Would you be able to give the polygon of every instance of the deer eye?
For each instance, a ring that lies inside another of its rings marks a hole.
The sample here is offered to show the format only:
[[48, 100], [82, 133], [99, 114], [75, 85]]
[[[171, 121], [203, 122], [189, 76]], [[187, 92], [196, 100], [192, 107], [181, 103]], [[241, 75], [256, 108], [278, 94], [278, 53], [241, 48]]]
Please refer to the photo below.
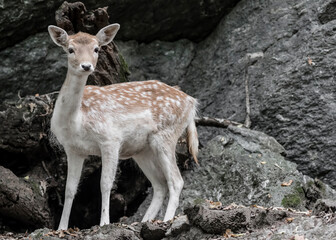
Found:
[[94, 52], [97, 53], [98, 53], [99, 49], [97, 46], [95, 49], [94, 47]]
[[69, 48], [68, 50], [69, 54], [70, 54], [74, 53], [74, 49], [73, 48]]

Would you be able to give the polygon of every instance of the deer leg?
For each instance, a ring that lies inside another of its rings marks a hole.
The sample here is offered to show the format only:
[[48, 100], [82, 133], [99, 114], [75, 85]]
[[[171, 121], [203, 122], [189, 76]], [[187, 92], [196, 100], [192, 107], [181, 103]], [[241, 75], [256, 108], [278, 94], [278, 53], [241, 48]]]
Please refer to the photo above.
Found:
[[151, 221], [149, 220], [154, 220], [162, 206], [167, 193], [167, 187], [164, 183], [164, 185], [158, 184], [153, 184], [152, 182], [153, 190], [153, 197], [149, 207], [148, 208], [142, 220], [142, 222]]
[[110, 199], [110, 195], [117, 169], [118, 159], [118, 153], [119, 149], [115, 147], [117, 145], [115, 144], [111, 145], [109, 145], [105, 147], [101, 148], [102, 158], [102, 168], [100, 185], [102, 197], [101, 216], [100, 222], [100, 226], [102, 226], [110, 223], [109, 215]]
[[67, 175], [64, 205], [60, 223], [58, 229], [59, 230], [65, 230], [68, 228], [68, 224], [71, 210], [72, 206], [73, 200], [77, 191], [78, 184], [80, 179], [83, 163], [85, 158], [74, 153], [70, 151], [66, 151], [67, 157], [68, 166]]
[[151, 146], [157, 157], [157, 161], [164, 176], [168, 187], [169, 193], [169, 199], [167, 209], [164, 217], [164, 221], [168, 221], [174, 217], [176, 210], [179, 204], [179, 197], [183, 187], [184, 183], [178, 167], [176, 162], [175, 151], [176, 141], [170, 139], [163, 135], [164, 136], [157, 136], [151, 140]]
[[163, 163], [164, 168], [164, 172], [166, 179], [168, 187], [169, 193], [169, 199], [166, 212], [164, 217], [164, 221], [172, 220], [174, 216], [179, 204], [179, 199], [181, 192], [183, 188], [184, 182], [179, 170], [179, 169], [176, 163], [175, 153], [170, 156], [163, 154], [161, 156], [161, 160]]
[[152, 151], [148, 150], [141, 153], [133, 157], [137, 163], [151, 183], [153, 188], [153, 197], [151, 202], [142, 220], [144, 222], [155, 219], [158, 213], [161, 208], [166, 195], [168, 190], [166, 182], [163, 174], [159, 166], [156, 162], [156, 156]]

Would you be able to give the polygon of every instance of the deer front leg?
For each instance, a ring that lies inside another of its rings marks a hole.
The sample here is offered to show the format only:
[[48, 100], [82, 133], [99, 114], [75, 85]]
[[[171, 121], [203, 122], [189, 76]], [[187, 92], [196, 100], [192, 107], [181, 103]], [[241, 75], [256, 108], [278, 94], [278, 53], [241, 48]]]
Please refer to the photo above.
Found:
[[66, 230], [68, 227], [69, 218], [73, 201], [75, 195], [77, 191], [78, 184], [80, 179], [82, 169], [84, 160], [85, 158], [76, 154], [71, 151], [66, 151], [67, 157], [68, 166], [67, 175], [66, 186], [65, 195], [65, 199], [61, 220], [58, 229], [59, 230]]
[[115, 142], [112, 146], [112, 144], [105, 145], [101, 148], [102, 158], [102, 166], [101, 181], [100, 183], [102, 198], [101, 215], [100, 226], [102, 226], [110, 223], [109, 214], [110, 199], [110, 195], [113, 184], [117, 169], [119, 148], [118, 147], [117, 148]]

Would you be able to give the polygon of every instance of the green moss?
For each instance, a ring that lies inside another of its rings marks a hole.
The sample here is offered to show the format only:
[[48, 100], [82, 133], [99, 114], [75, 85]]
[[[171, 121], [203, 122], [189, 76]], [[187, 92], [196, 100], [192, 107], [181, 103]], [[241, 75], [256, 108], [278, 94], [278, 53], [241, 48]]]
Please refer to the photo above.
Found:
[[287, 195], [283, 198], [281, 203], [284, 207], [289, 208], [296, 208], [300, 206], [298, 205], [300, 205], [302, 201], [299, 195], [300, 194], [295, 193], [293, 194], [289, 194]]
[[40, 195], [41, 197], [40, 185], [36, 182], [29, 180], [28, 182], [31, 187], [32, 191], [36, 194], [34, 195]]
[[205, 203], [206, 202], [205, 199], [198, 198], [194, 200], [194, 205], [201, 205]]
[[302, 196], [304, 196], [304, 191], [302, 187], [301, 186], [297, 186], [295, 189], [295, 191], [301, 195]]
[[129, 74], [130, 76], [130, 72], [127, 64], [125, 60], [121, 54], [119, 52], [118, 56], [119, 54], [120, 66], [121, 64], [120, 76], [119, 78], [120, 82], [127, 82], [129, 81], [128, 78]]
[[302, 205], [305, 198], [305, 196], [304, 189], [298, 184], [297, 184], [294, 189], [293, 193], [287, 195], [283, 198], [281, 203], [284, 207], [291, 208], [299, 209], [300, 207], [300, 205]]

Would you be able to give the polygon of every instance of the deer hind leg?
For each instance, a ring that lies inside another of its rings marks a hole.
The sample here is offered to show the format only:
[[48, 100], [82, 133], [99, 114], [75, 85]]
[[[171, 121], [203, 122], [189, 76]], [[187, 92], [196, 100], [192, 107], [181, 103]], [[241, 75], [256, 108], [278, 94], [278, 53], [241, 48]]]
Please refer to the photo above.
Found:
[[166, 212], [164, 217], [164, 221], [168, 221], [174, 217], [176, 210], [179, 204], [179, 199], [181, 192], [183, 188], [184, 182], [176, 162], [175, 152], [176, 142], [174, 141], [169, 141], [166, 137], [162, 136], [163, 137], [158, 137], [152, 142], [151, 146], [156, 153], [158, 162], [165, 178], [168, 187], [169, 193], [169, 199]]
[[83, 163], [85, 158], [76, 154], [71, 151], [67, 150], [66, 152], [68, 165], [67, 176], [66, 184], [65, 197], [64, 205], [62, 213], [61, 220], [59, 225], [58, 230], [65, 230], [68, 228], [68, 224], [71, 210], [72, 206], [73, 200], [77, 191], [78, 185], [80, 179]]
[[183, 188], [184, 182], [177, 165], [175, 156], [175, 152], [171, 153], [173, 154], [162, 154], [161, 159], [162, 162], [165, 167], [164, 172], [166, 179], [169, 191], [169, 199], [166, 212], [164, 217], [164, 221], [166, 221], [171, 220], [174, 216], [179, 204], [179, 199], [181, 192]]
[[137, 163], [151, 183], [153, 188], [153, 197], [151, 202], [142, 220], [144, 222], [155, 219], [158, 213], [161, 208], [166, 195], [168, 189], [164, 175], [160, 168], [158, 164], [156, 155], [150, 148], [132, 157]]
[[102, 197], [101, 216], [100, 222], [100, 226], [102, 226], [110, 223], [109, 215], [110, 199], [110, 195], [117, 169], [118, 161], [118, 156], [119, 148], [118, 148], [116, 143], [112, 144], [114, 145], [108, 144], [107, 144], [101, 147], [102, 163], [102, 168], [100, 185]]

